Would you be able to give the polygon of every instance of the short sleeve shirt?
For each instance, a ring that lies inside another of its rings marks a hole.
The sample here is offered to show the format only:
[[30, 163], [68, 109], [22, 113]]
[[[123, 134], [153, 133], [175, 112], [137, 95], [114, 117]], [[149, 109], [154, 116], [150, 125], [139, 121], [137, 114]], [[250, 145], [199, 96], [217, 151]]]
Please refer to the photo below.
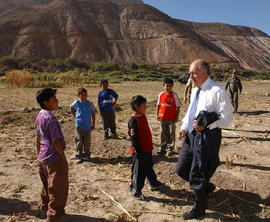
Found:
[[118, 94], [113, 90], [111, 89], [107, 89], [107, 91], [102, 90], [102, 91], [99, 92], [98, 97], [98, 102], [100, 105], [100, 111], [103, 112], [112, 112], [114, 111], [113, 106], [113, 98], [117, 99], [118, 98]]
[[94, 105], [91, 101], [87, 100], [83, 102], [82, 101], [78, 99], [73, 102], [70, 107], [71, 110], [76, 111], [76, 116], [75, 114], [76, 120], [76, 126], [84, 130], [90, 131], [91, 129], [92, 124], [91, 115], [97, 113], [97, 111]]
[[60, 157], [56, 151], [52, 142], [58, 139], [59, 139], [64, 150], [66, 146], [60, 125], [57, 119], [56, 118], [50, 111], [42, 109], [39, 113], [36, 119], [36, 136], [40, 138], [40, 150], [38, 156], [39, 161], [41, 162], [48, 163], [52, 163], [59, 159], [60, 159]]
[[168, 95], [165, 90], [164, 92], [159, 93], [157, 105], [159, 105], [161, 106], [160, 110], [159, 119], [162, 120], [174, 120], [176, 116], [176, 109], [181, 106], [181, 103], [176, 93], [172, 92], [171, 91]]

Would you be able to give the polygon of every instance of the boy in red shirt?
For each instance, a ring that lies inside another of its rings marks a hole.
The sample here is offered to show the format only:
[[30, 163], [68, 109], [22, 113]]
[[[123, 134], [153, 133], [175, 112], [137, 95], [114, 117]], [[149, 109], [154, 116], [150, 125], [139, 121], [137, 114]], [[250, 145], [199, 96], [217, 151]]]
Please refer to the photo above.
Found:
[[128, 124], [128, 133], [131, 139], [132, 164], [131, 175], [131, 179], [130, 192], [134, 197], [140, 199], [144, 199], [141, 191], [144, 186], [144, 182], [146, 177], [149, 185], [152, 190], [159, 188], [163, 185], [161, 182], [157, 180], [157, 177], [153, 169], [153, 165], [152, 153], [153, 147], [152, 140], [152, 136], [145, 113], [146, 111], [146, 99], [139, 95], [133, 97], [131, 102], [131, 106], [134, 113], [131, 117]]
[[157, 114], [157, 120], [161, 121], [160, 122], [160, 127], [161, 131], [160, 136], [160, 150], [159, 148], [158, 154], [162, 154], [166, 152], [167, 157], [168, 156], [172, 156], [173, 154], [172, 150], [173, 151], [175, 144], [175, 123], [178, 121], [181, 103], [176, 93], [172, 91], [173, 87], [173, 80], [170, 78], [165, 78], [163, 85], [164, 91], [159, 94], [158, 98], [156, 116]]

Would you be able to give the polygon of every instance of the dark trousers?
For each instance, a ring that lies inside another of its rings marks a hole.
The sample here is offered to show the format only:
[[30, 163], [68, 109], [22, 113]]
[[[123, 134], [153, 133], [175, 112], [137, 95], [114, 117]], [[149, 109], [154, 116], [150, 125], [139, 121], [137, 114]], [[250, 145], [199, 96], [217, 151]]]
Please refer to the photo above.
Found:
[[238, 110], [238, 91], [234, 92], [230, 90], [230, 92], [231, 102], [234, 108], [234, 112], [237, 112]]
[[116, 134], [116, 130], [115, 117], [115, 113], [113, 112], [101, 112], [101, 114], [103, 125], [104, 135], [106, 138], [109, 134], [109, 130], [110, 130], [112, 134]]
[[142, 190], [144, 186], [145, 178], [147, 178], [148, 184], [155, 186], [158, 182], [157, 177], [153, 169], [153, 165], [152, 152], [145, 152], [144, 155], [144, 159], [141, 160], [137, 159], [135, 154], [132, 154], [132, 160], [131, 177], [131, 181], [130, 190], [131, 194], [136, 196], [137, 195], [141, 194], [141, 190]]
[[64, 209], [66, 205], [68, 194], [69, 187], [68, 178], [68, 164], [66, 160], [59, 159], [54, 162], [49, 164], [43, 163], [39, 163], [39, 172], [40, 176], [43, 186], [41, 192], [41, 198], [42, 202], [41, 205], [41, 209], [47, 211], [47, 217], [54, 218], [60, 218], [64, 215], [65, 211]]
[[208, 138], [210, 146], [205, 149], [200, 154], [195, 146], [195, 142], [196, 130], [191, 133], [187, 133], [179, 153], [179, 157], [178, 162], [176, 168], [176, 173], [183, 179], [189, 182], [191, 187], [195, 193], [195, 207], [202, 209], [207, 209], [207, 200], [206, 202], [207, 195], [205, 191], [208, 190], [209, 182], [215, 171], [219, 163], [219, 159], [218, 155], [221, 141], [221, 129], [213, 129], [210, 138]]

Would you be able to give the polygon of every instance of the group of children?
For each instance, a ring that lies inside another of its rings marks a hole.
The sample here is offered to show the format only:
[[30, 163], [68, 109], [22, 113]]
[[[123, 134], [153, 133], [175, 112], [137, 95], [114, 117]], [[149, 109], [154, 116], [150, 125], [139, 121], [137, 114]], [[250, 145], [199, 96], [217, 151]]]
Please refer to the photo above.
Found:
[[[93, 103], [87, 99], [87, 90], [84, 88], [78, 88], [78, 99], [73, 102], [70, 107], [72, 113], [76, 120], [75, 139], [76, 153], [75, 158], [78, 164], [84, 161], [89, 161], [91, 156], [90, 150], [91, 140], [91, 131], [95, 129], [95, 115], [97, 111]], [[104, 136], [104, 140], [109, 139], [109, 130], [111, 133], [111, 138], [117, 138], [116, 130], [115, 117], [114, 109], [113, 108], [118, 98], [117, 93], [113, 90], [108, 88], [108, 81], [104, 79], [101, 80], [101, 85], [103, 89], [99, 92], [98, 97], [98, 105], [103, 124]]]
[[[60, 125], [56, 118], [51, 111], [58, 109], [58, 101], [56, 97], [56, 90], [50, 88], [46, 88], [37, 92], [36, 98], [41, 108], [36, 120], [36, 140], [39, 165], [39, 172], [43, 185], [41, 193], [41, 210], [46, 213], [47, 221], [52, 222], [61, 221], [63, 217], [68, 194], [68, 164], [64, 152], [66, 146]], [[131, 141], [132, 162], [130, 192], [135, 198], [143, 199], [142, 191], [146, 177], [151, 190], [155, 190], [163, 185], [158, 179], [153, 169], [152, 149], [153, 151], [152, 136], [146, 116], [145, 117], [147, 99], [140, 95], [132, 97], [131, 106], [133, 113], [128, 123], [128, 131]], [[166, 154], [168, 156], [172, 156], [175, 144], [175, 124], [178, 120], [181, 103], [176, 93], [172, 91], [173, 87], [173, 80], [169, 78], [165, 78], [163, 85], [164, 91], [159, 94], [158, 98], [156, 115], [160, 123], [160, 147], [158, 151], [159, 155]], [[76, 162], [81, 163], [84, 161], [89, 161], [91, 157], [90, 147], [91, 143], [91, 130], [95, 130], [95, 122], [97, 110], [92, 102], [87, 99], [87, 90], [84, 88], [78, 88], [78, 99], [73, 102], [70, 107], [72, 113], [76, 119], [75, 138], [76, 153], [75, 156]], [[104, 79], [100, 81], [103, 89], [98, 93], [98, 105], [103, 124], [104, 140], [111, 138], [118, 138], [116, 131], [115, 116], [113, 107], [119, 97], [114, 90], [108, 88], [108, 81]]]

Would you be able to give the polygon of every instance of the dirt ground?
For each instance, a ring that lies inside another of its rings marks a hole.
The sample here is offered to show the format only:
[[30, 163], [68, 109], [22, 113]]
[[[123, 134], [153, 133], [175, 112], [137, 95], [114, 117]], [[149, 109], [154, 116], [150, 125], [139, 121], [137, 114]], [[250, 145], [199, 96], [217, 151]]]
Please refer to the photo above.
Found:
[[[119, 139], [111, 139], [104, 142], [100, 116], [97, 115], [96, 129], [92, 133], [92, 161], [76, 164], [74, 160], [74, 120], [68, 109], [69, 104], [75, 99], [77, 86], [59, 89], [57, 95], [59, 99], [60, 109], [54, 113], [60, 121], [67, 145], [66, 153], [69, 164], [69, 172], [70, 190], [66, 209], [67, 221], [77, 222], [120, 221], [134, 221], [134, 217], [138, 222], [182, 221], [181, 215], [192, 206], [194, 195], [187, 184], [174, 173], [182, 140], [178, 140], [174, 155], [170, 157], [156, 156], [159, 140], [159, 122], [155, 120], [154, 110], [158, 93], [162, 90], [162, 83], [156, 82], [129, 82], [120, 84], [111, 84], [111, 88], [115, 89], [120, 94], [116, 113]], [[243, 81], [243, 92], [240, 96], [239, 114], [234, 114], [232, 124], [224, 130], [220, 154], [221, 163], [211, 181], [218, 187], [209, 199], [209, 208], [206, 215], [200, 220], [205, 222], [218, 221], [270, 221], [270, 155], [269, 151], [270, 143], [270, 81]], [[40, 198], [39, 194], [41, 186], [36, 160], [34, 120], [38, 112], [35, 97], [36, 89], [29, 89], [7, 88], [2, 85], [0, 89], [0, 221], [45, 221], [38, 218], [38, 212], [37, 208]], [[165, 186], [159, 191], [151, 192], [146, 183], [143, 191], [145, 201], [135, 200], [129, 193], [130, 171], [131, 166], [130, 149], [130, 142], [127, 135], [127, 122], [131, 113], [129, 105], [130, 98], [139, 93], [148, 99], [147, 115], [152, 131], [155, 148], [153, 152], [155, 164], [154, 168], [160, 181], [164, 182]], [[95, 86], [87, 86], [89, 98], [97, 105], [97, 94], [100, 88]], [[174, 89], [182, 100], [184, 86], [176, 83]], [[185, 115], [187, 104], [181, 108], [181, 118]], [[127, 211], [131, 216], [127, 216], [123, 209]], [[179, 130], [180, 120], [176, 126]], [[119, 204], [124, 208], [121, 210]]]

